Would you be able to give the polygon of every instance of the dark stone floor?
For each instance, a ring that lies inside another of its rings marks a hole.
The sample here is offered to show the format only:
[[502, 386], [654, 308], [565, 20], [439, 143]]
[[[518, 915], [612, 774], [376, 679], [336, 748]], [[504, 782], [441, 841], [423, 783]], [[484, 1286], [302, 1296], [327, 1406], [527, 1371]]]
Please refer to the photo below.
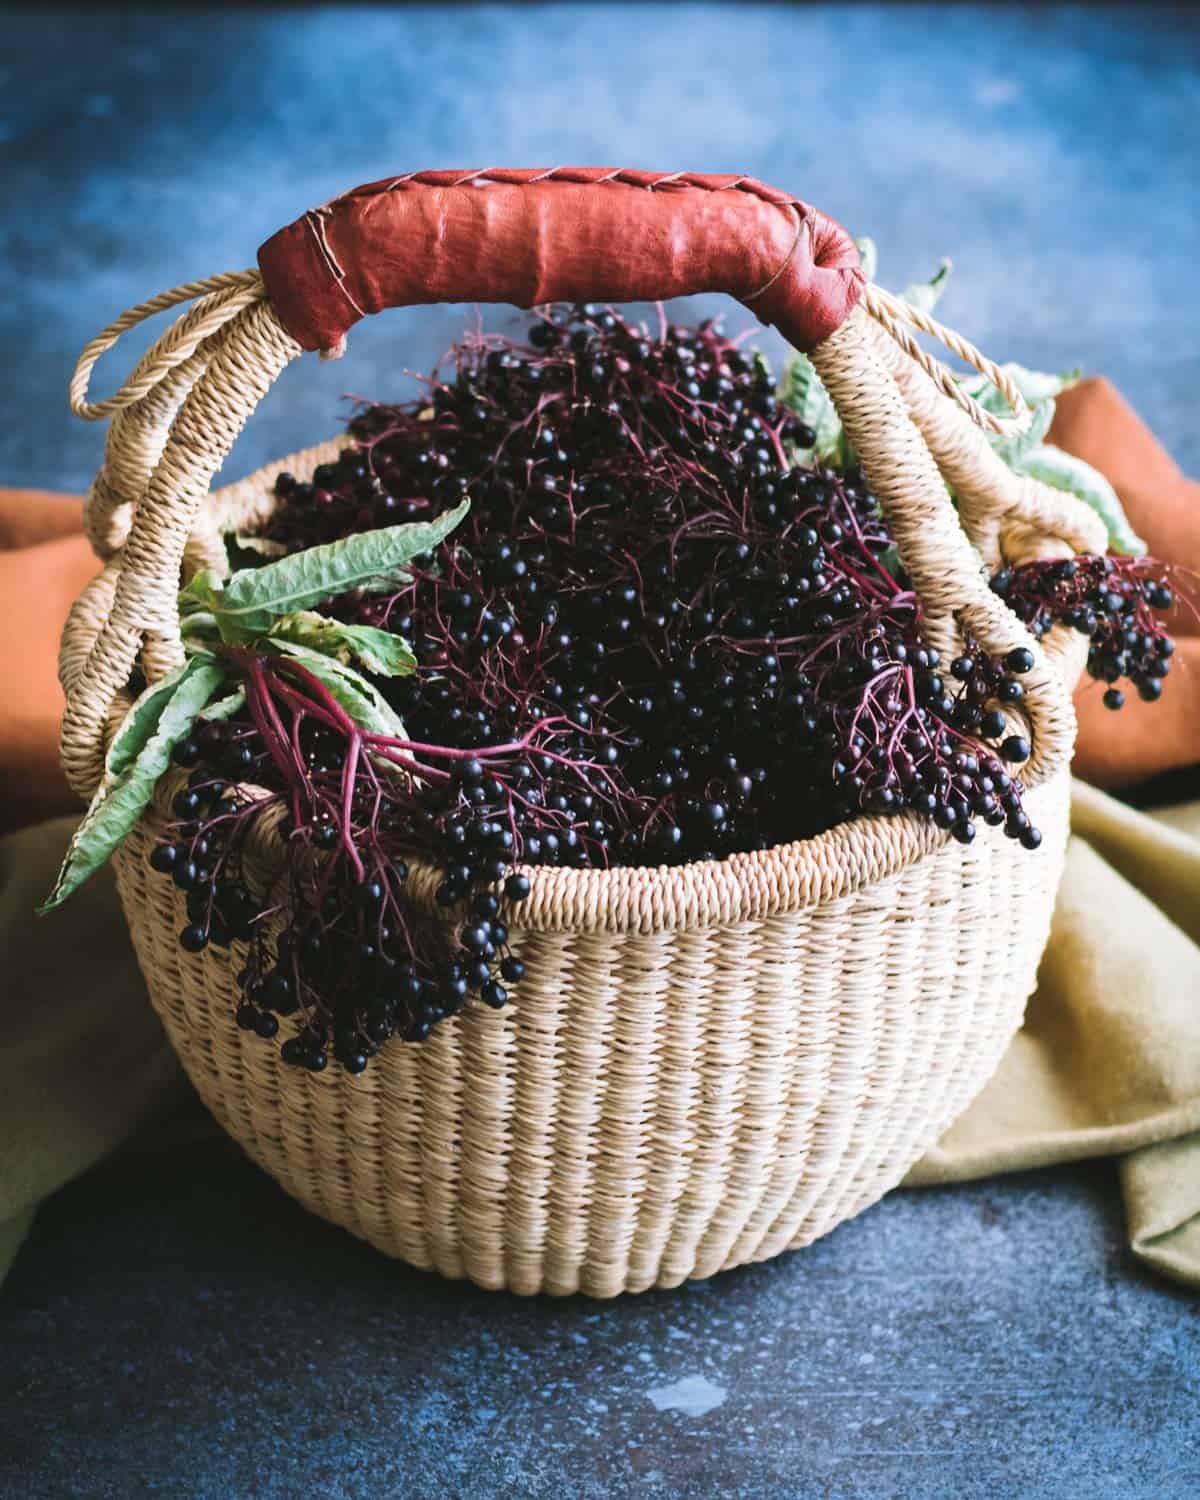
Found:
[[1043, 1172], [960, 1189], [897, 1194], [805, 1251], [670, 1292], [601, 1303], [496, 1296], [399, 1267], [300, 1210], [228, 1144], [110, 1163], [47, 1206], [4, 1294], [0, 1411], [0, 1496], [119, 1500], [151, 1493], [201, 1500], [445, 1500], [552, 1500], [759, 1500], [1005, 1497], [1183, 1500], [1200, 1492], [1196, 1303], [1142, 1273], [1127, 1253], [1110, 1164]]
[[[1141, 1273], [1127, 1252], [1113, 1171], [1100, 1164], [890, 1199], [807, 1251], [675, 1292], [608, 1304], [519, 1302], [404, 1271], [304, 1214], [224, 1143], [107, 1165], [47, 1206], [0, 1299], [0, 1498], [124, 1497], [471, 1497], [899, 1497], [1175, 1500], [1200, 1494], [1200, 1317], [1195, 1303]], [[749, 172], [800, 192], [882, 245], [882, 280], [897, 286], [952, 254], [958, 267], [946, 314], [991, 351], [1043, 367], [1080, 365], [1112, 374], [1189, 467], [1200, 469], [1198, 310], [1200, 23], [1187, 7], [565, 7], [77, 10], [48, 4], [5, 16], [0, 32], [0, 150], [8, 203], [0, 246], [1, 479], [81, 488], [97, 463], [103, 435], [67, 417], [65, 381], [81, 343], [127, 303], [191, 277], [251, 263], [258, 241], [306, 207], [358, 182], [414, 166], [578, 161]], [[238, 447], [231, 474], [335, 430], [342, 391], [395, 395], [400, 366], [425, 367], [461, 327], [461, 308], [397, 314], [356, 330], [341, 365], [294, 365]]]

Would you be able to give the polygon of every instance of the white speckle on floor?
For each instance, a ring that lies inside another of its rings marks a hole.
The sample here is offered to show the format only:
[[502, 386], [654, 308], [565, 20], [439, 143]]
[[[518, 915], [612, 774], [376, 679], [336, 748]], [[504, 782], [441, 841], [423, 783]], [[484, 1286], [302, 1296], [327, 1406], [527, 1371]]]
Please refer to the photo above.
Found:
[[679, 1411], [689, 1416], [703, 1416], [723, 1403], [726, 1398], [726, 1390], [700, 1375], [689, 1375], [669, 1384], [651, 1389], [647, 1394], [658, 1411], [671, 1410]]

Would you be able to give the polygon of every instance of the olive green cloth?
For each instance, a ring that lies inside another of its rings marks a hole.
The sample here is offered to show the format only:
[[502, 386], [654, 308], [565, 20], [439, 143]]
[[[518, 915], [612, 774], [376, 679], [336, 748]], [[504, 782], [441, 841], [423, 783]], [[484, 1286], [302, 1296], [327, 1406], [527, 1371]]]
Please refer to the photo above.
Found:
[[[1048, 950], [1025, 1025], [981, 1096], [910, 1176], [909, 1184], [941, 1183], [1086, 1157], [1118, 1155], [1132, 1248], [1142, 1259], [1178, 1281], [1200, 1288], [1200, 802], [1148, 816], [1076, 782], [1072, 810], [1074, 832]], [[153, 1119], [160, 1140], [163, 1111], [188, 1100], [186, 1086], [146, 1000], [108, 872], [95, 879], [56, 915], [36, 922], [30, 913], [49, 887], [74, 821], [66, 818], [9, 836], [0, 845], [0, 1277], [6, 1270], [32, 1220], [37, 1203]]]
[[1118, 1155], [1131, 1247], [1141, 1259], [1177, 1280], [1200, 1288], [1200, 801], [1145, 815], [1076, 780], [1072, 798], [1072, 837], [1050, 938], [1023, 1027], [981, 1095], [906, 1180], [911, 1184], [942, 1183], [1087, 1157]]
[[183, 1077], [148, 1001], [130, 943], [111, 871], [106, 869], [50, 918], [35, 918], [34, 909], [48, 892], [77, 819], [71, 816], [38, 825], [0, 838], [0, 1279], [4, 1276], [41, 1200], [107, 1154], [186, 1091]]

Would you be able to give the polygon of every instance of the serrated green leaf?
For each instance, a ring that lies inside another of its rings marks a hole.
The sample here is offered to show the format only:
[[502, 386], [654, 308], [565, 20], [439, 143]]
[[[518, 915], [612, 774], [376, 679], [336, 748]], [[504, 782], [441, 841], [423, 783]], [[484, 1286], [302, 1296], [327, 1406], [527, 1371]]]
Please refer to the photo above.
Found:
[[229, 643], [245, 643], [266, 632], [275, 618], [310, 608], [322, 600], [360, 587], [375, 592], [402, 585], [408, 575], [406, 565], [417, 556], [434, 548], [460, 524], [471, 506], [468, 500], [432, 521], [411, 523], [359, 533], [232, 574], [221, 591], [214, 593], [211, 579], [199, 573], [182, 593], [180, 601], [212, 611], [222, 638]]
[[302, 664], [329, 692], [361, 729], [395, 738], [406, 738], [403, 722], [373, 683], [354, 669], [320, 652], [291, 640], [268, 638], [267, 642], [280, 652]]
[[1082, 460], [1052, 445], [1043, 444], [1024, 456], [1020, 470], [1055, 488], [1073, 494], [1090, 506], [1104, 522], [1112, 550], [1129, 555], [1143, 555], [1146, 551], [1146, 544], [1131, 528], [1118, 496], [1105, 476]]
[[146, 688], [130, 707], [111, 741], [105, 760], [105, 781], [113, 781], [134, 761], [158, 727], [163, 711], [189, 667], [186, 662], [181, 666]]
[[926, 282], [910, 284], [903, 292], [903, 300], [919, 311], [926, 313], [931, 313], [945, 291], [952, 265], [948, 259], [943, 259], [937, 272]]
[[[225, 666], [211, 657], [194, 656], [185, 663], [168, 698], [160, 705], [154, 729], [135, 753], [130, 753], [137, 736], [132, 731], [118, 760], [121, 770], [104, 778], [71, 841], [53, 891], [39, 910], [42, 915], [58, 906], [101, 866], [131, 831], [154, 794], [159, 779], [168, 768], [172, 750], [189, 732], [196, 718], [225, 677]], [[144, 703], [147, 695], [143, 694], [138, 703]]]
[[377, 676], [409, 675], [416, 670], [417, 660], [410, 644], [401, 637], [375, 627], [347, 624], [311, 611], [303, 611], [283, 616], [273, 624], [268, 634], [271, 639], [285, 640], [308, 647], [347, 665], [355, 665]]

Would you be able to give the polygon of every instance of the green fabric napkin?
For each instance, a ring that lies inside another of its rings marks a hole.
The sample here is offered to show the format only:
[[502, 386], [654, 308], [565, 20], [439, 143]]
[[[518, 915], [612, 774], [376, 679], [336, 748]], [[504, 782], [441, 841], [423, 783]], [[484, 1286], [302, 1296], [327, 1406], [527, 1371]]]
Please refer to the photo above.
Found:
[[910, 1184], [947, 1182], [1088, 1157], [1118, 1155], [1131, 1246], [1139, 1257], [1175, 1279], [1200, 1288], [1200, 801], [1147, 816], [1077, 780], [1072, 795], [1072, 838], [1049, 941], [1023, 1027], [983, 1092], [907, 1179]]
[[[1200, 802], [1148, 816], [1076, 782], [1072, 805], [1072, 840], [1050, 940], [1025, 1023], [984, 1092], [910, 1175], [909, 1185], [949, 1182], [1085, 1157], [1119, 1155], [1131, 1246], [1143, 1260], [1180, 1282], [1200, 1287]], [[0, 1277], [8, 1269], [41, 1200], [171, 1107], [188, 1101], [187, 1086], [147, 1001], [109, 872], [101, 873], [55, 916], [37, 922], [32, 910], [50, 887], [74, 820], [64, 818], [0, 840], [0, 1023]]]
[[32, 914], [51, 884], [77, 818], [64, 818], [19, 831], [0, 840], [0, 1248], [0, 1278], [5, 1273], [31, 1223], [37, 1203], [116, 1147], [187, 1088], [181, 1071], [151, 1008], [129, 941], [112, 874], [106, 869], [52, 917], [40, 920]]

